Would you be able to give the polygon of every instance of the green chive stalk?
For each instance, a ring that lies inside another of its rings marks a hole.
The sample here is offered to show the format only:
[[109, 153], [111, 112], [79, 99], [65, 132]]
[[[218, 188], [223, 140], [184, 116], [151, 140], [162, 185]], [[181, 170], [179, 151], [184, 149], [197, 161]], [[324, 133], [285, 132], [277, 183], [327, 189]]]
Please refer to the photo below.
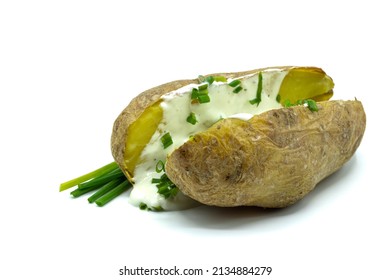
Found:
[[101, 197], [116, 187], [126, 179], [118, 178], [109, 182], [100, 188], [99, 189], [98, 191], [88, 198], [89, 203], [93, 203], [94, 202]]
[[129, 189], [130, 189], [131, 185], [129, 181], [127, 180], [126, 180], [120, 184], [101, 197], [96, 200], [95, 202], [99, 207], [103, 206], [121, 194]]
[[124, 192], [131, 188], [131, 184], [121, 170], [115, 161], [96, 170], [71, 180], [60, 184], [60, 191], [63, 191], [72, 187], [77, 186], [77, 188], [71, 192], [71, 195], [76, 198], [88, 193], [95, 192], [87, 199], [91, 203], [95, 202], [99, 206], [103, 206]]
[[124, 177], [124, 175], [120, 168], [118, 166], [118, 168], [113, 170], [113, 171], [103, 174], [87, 182], [84, 182], [78, 185], [79, 189], [84, 189], [92, 187], [98, 185], [103, 185], [115, 179], [122, 177]]
[[112, 163], [106, 165], [98, 169], [86, 174], [66, 182], [62, 183], [60, 186], [60, 192], [66, 190], [79, 184], [106, 173], [110, 172], [115, 169], [119, 167], [118, 166], [116, 162], [112, 162]]

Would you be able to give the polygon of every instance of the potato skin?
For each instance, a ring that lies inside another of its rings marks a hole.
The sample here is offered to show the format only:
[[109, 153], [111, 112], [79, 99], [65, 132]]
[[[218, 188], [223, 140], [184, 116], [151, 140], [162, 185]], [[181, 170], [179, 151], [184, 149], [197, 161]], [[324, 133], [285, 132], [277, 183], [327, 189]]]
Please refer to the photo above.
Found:
[[114, 158], [128, 179], [132, 181], [131, 175], [127, 172], [124, 157], [126, 141], [129, 126], [138, 119], [145, 109], [149, 107], [159, 100], [164, 94], [195, 82], [198, 80], [178, 80], [176, 81], [170, 82], [147, 90], [136, 96], [120, 114], [114, 122], [111, 138], [111, 151]]
[[[162, 95], [193, 83], [195, 84], [199, 83], [199, 79], [188, 79], [186, 80], [179, 80], [160, 85], [143, 92], [134, 98], [120, 114], [115, 121], [113, 127], [111, 138], [111, 150], [113, 157], [129, 180], [132, 181], [131, 175], [127, 172], [124, 159], [125, 148], [127, 136], [127, 130], [130, 125], [137, 120], [144, 110], [152, 105], [160, 99]], [[279, 67], [261, 68], [247, 71], [230, 73], [216, 73], [205, 75], [205, 77], [222, 75], [228, 78], [234, 78], [259, 72], [268, 69], [276, 69], [285, 70], [293, 68], [295, 66], [283, 66]], [[303, 67], [306, 68], [310, 68], [317, 71], [322, 71], [322, 69], [314, 67]]]
[[235, 119], [223, 119], [209, 129], [196, 135], [169, 155], [166, 164], [166, 172], [171, 181], [175, 183], [184, 194], [204, 204], [226, 207], [240, 206], [244, 205], [271, 208], [279, 208], [289, 206], [300, 200], [315, 187], [317, 183], [337, 170], [350, 159], [358, 147], [365, 131], [366, 117], [362, 104], [358, 101], [326, 101], [317, 103], [319, 110], [313, 113], [303, 105], [267, 111], [247, 121]]

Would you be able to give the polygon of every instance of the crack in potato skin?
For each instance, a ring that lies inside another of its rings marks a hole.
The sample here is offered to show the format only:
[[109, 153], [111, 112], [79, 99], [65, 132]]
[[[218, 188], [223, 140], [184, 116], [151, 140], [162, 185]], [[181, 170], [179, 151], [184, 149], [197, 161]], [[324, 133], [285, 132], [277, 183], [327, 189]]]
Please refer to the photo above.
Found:
[[196, 134], [193, 138], [177, 149], [167, 158], [166, 171], [170, 179], [180, 188], [183, 193], [204, 204], [228, 207], [245, 205], [272, 208], [279, 208], [291, 205], [303, 198], [323, 179], [338, 170], [353, 156], [361, 141], [365, 130], [366, 118], [361, 101], [336, 101], [318, 102], [319, 112], [311, 112], [306, 106], [297, 106], [273, 110], [255, 116], [248, 121], [233, 119], [222, 120], [206, 131]]

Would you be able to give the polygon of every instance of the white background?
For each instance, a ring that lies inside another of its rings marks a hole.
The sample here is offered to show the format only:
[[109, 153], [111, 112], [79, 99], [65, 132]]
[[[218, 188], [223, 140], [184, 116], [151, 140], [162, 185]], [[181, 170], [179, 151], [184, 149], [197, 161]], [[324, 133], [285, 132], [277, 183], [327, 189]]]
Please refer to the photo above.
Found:
[[[211, 276], [212, 266], [272, 266], [273, 273], [263, 279], [389, 279], [389, 202], [388, 136], [389, 76], [389, 29], [390, 23], [386, 1], [226, 1], [98, 1], [0, 1], [0, 104], [1, 140], [0, 151], [1, 171], [0, 216], [0, 279], [154, 279], [150, 277], [119, 276], [119, 268], [146, 268], [170, 267], [210, 269], [207, 277], [168, 277], [155, 279], [215, 279], [223, 276]], [[205, 207], [179, 212], [154, 213], [141, 211], [128, 204], [126, 195], [102, 208], [89, 205], [85, 198], [71, 199], [68, 192], [58, 193], [59, 184], [112, 161], [110, 150], [110, 138], [113, 121], [133, 97], [142, 91], [165, 82], [214, 72], [247, 70], [255, 68], [281, 65], [317, 66], [323, 68], [335, 81], [335, 98], [346, 99], [358, 98], [363, 102], [367, 115], [367, 128], [362, 144], [351, 161], [338, 172], [323, 182], [306, 198], [290, 208], [273, 211], [254, 208], [224, 209]], [[242, 276], [238, 279], [259, 279], [263, 277]]]

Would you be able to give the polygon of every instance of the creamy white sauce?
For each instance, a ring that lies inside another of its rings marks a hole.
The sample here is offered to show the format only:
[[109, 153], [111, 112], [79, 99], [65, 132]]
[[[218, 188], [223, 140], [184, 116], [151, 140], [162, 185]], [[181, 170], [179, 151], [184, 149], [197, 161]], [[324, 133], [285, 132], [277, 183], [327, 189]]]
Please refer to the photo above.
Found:
[[[175, 210], [189, 208], [198, 204], [180, 192], [173, 198], [165, 199], [162, 195], [158, 194], [156, 185], [151, 183], [152, 179], [161, 177], [161, 173], [156, 173], [156, 165], [159, 160], [165, 162], [167, 155], [187, 141], [191, 135], [205, 130], [222, 118], [236, 118], [244, 120], [248, 120], [255, 115], [271, 109], [283, 107], [276, 100], [280, 86], [288, 70], [271, 69], [262, 73], [262, 86], [261, 101], [259, 106], [250, 104], [249, 100], [255, 99], [258, 83], [258, 73], [237, 78], [242, 81], [240, 85], [243, 89], [238, 93], [233, 93], [234, 88], [228, 85], [232, 78], [225, 83], [221, 82], [215, 82], [208, 86], [208, 92], [211, 102], [200, 104], [191, 102], [191, 92], [193, 88], [198, 88], [200, 84], [192, 84], [166, 94], [162, 98], [163, 118], [155, 133], [141, 154], [140, 161], [134, 172], [134, 186], [130, 196], [130, 203], [138, 207], [143, 202], [150, 207], [161, 207], [165, 210]], [[164, 149], [160, 139], [166, 132], [170, 133], [173, 141], [172, 145]], [[193, 125], [185, 121], [192, 111], [196, 115], [197, 123]]]

